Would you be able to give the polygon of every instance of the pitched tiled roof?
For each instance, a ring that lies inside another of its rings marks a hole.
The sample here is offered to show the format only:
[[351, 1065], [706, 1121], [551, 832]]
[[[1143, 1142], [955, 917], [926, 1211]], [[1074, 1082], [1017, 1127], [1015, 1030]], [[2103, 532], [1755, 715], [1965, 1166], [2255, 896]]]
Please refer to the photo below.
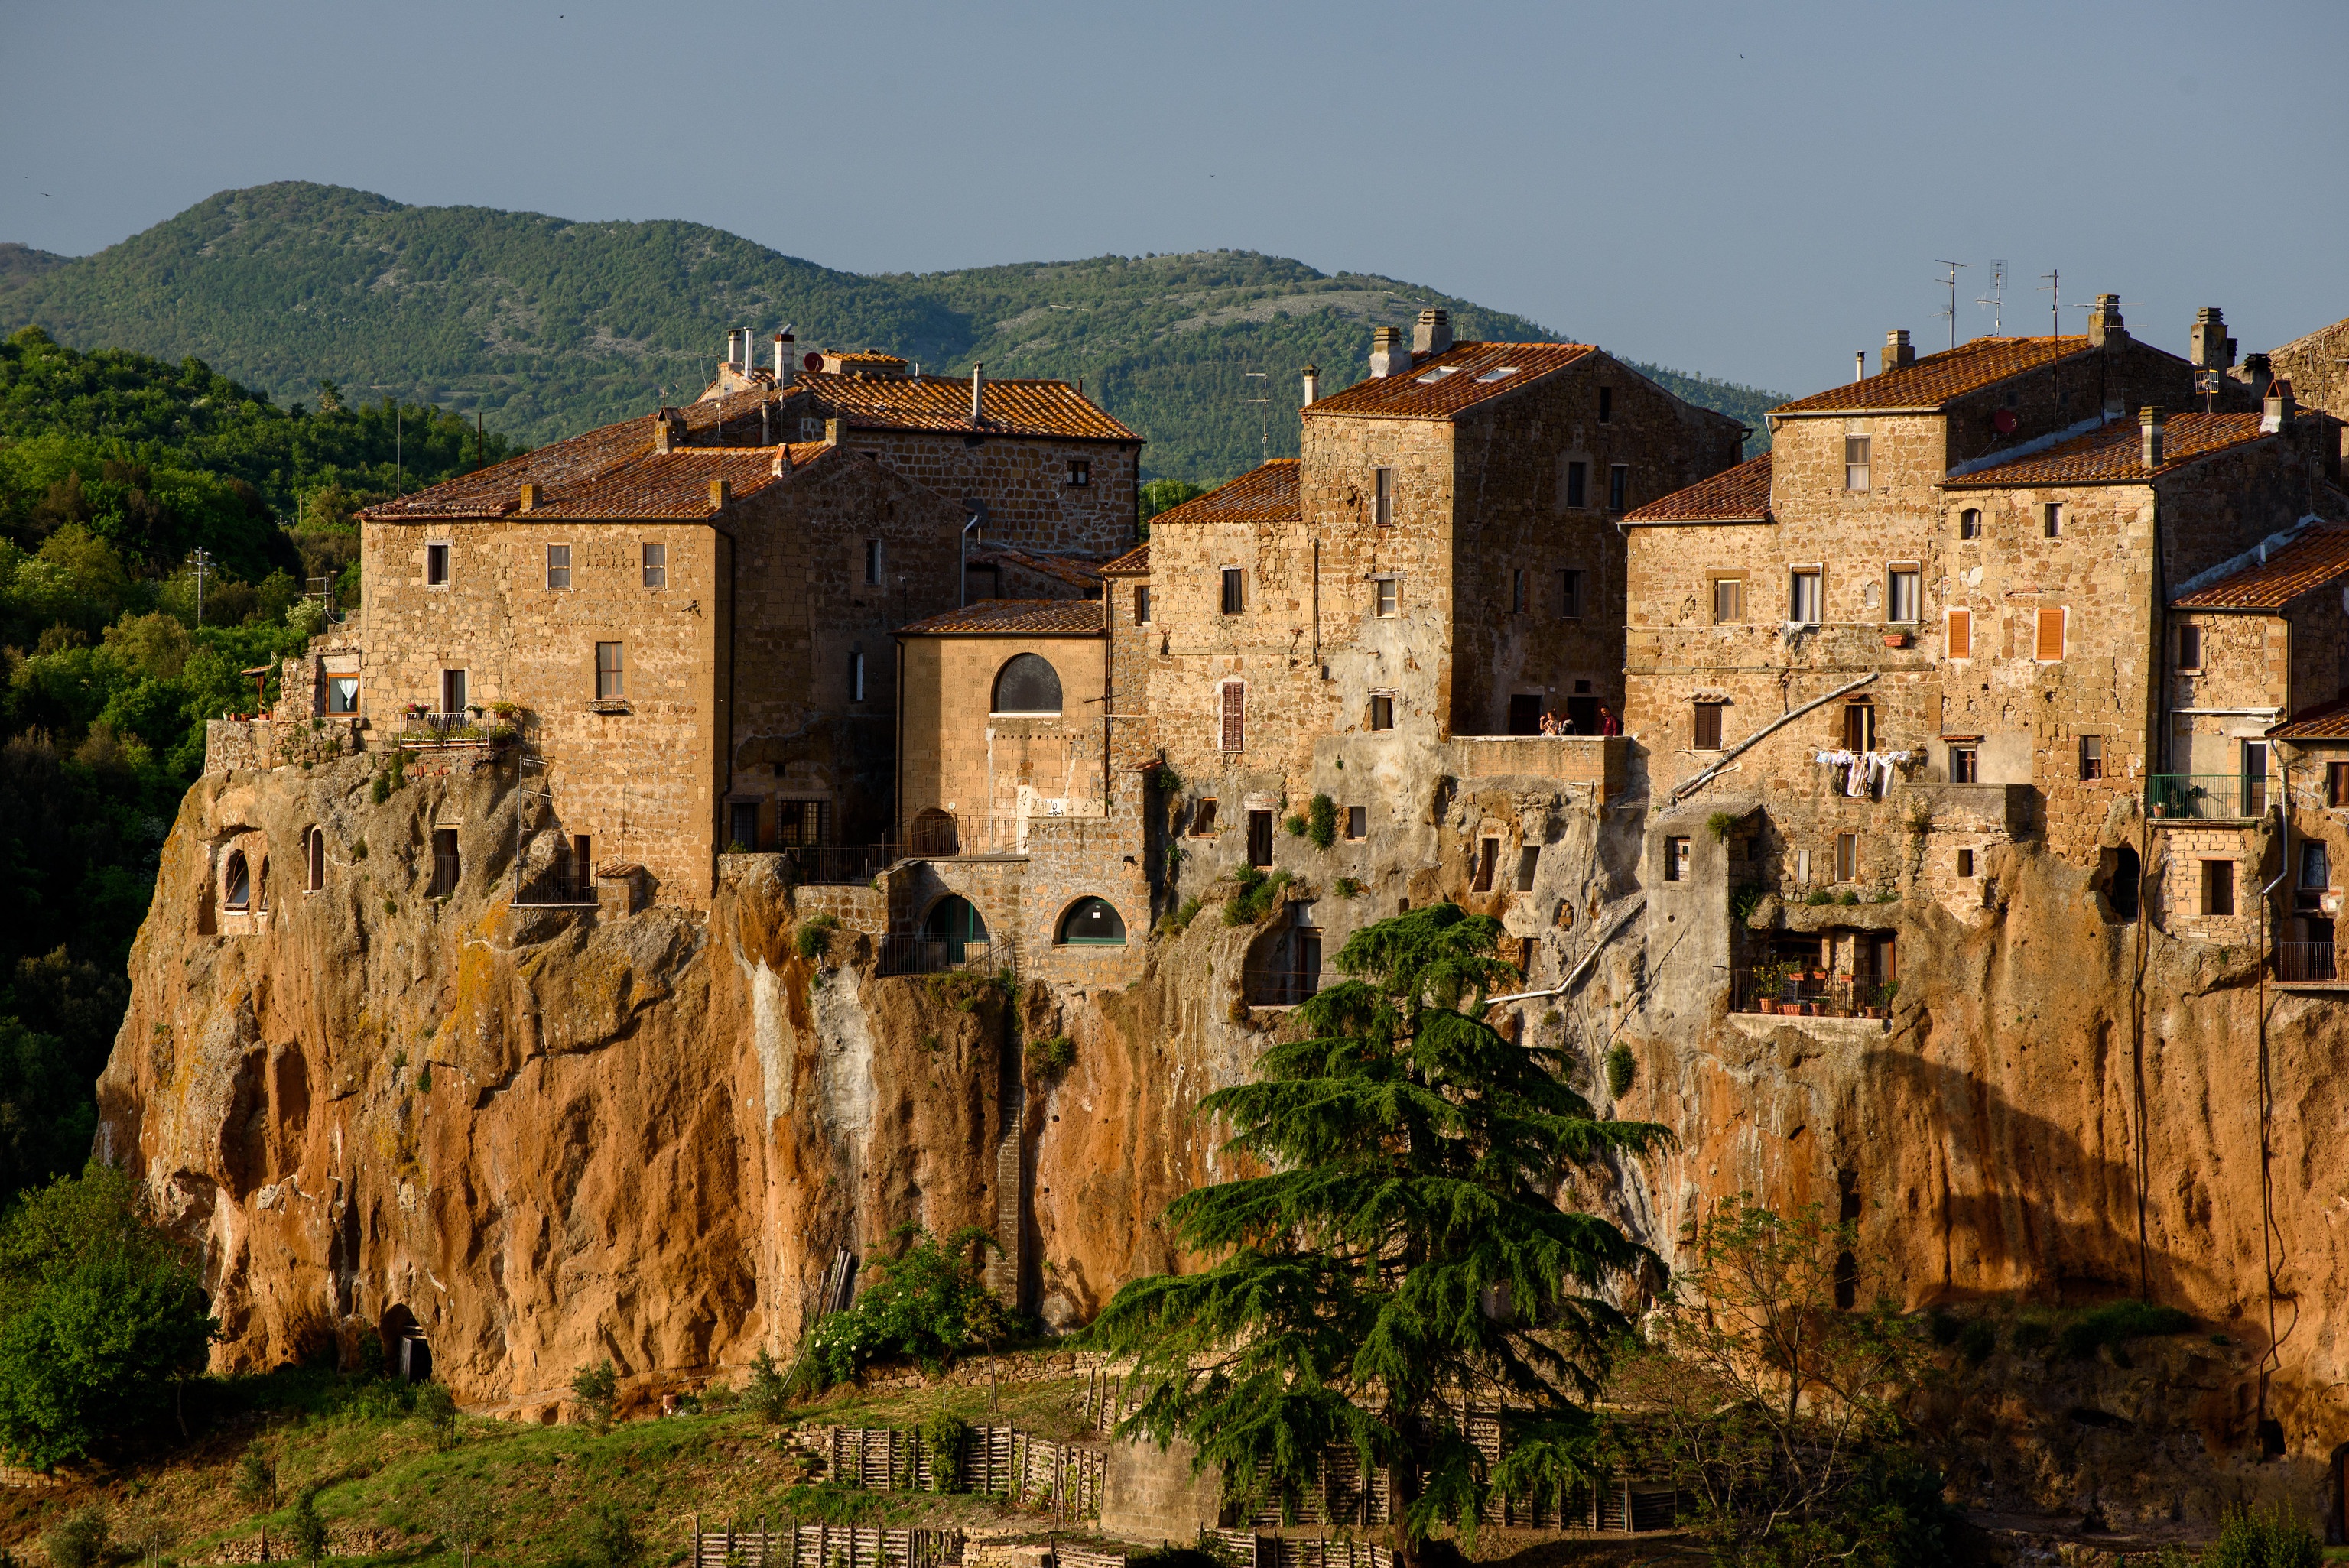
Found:
[[1102, 575], [1146, 574], [1149, 570], [1149, 545], [1144, 543], [1115, 558], [1100, 568]]
[[853, 376], [818, 373], [800, 376], [792, 389], [806, 391], [827, 411], [848, 419], [852, 428], [916, 429], [984, 434], [1139, 442], [1142, 438], [1064, 382], [1045, 380], [986, 379], [982, 387], [982, 422], [975, 427], [970, 418], [970, 381], [928, 376], [864, 378]]
[[1404, 375], [1367, 379], [1304, 407], [1303, 415], [1436, 419], [1446, 419], [1491, 398], [1516, 392], [1596, 351], [1591, 345], [1464, 342], [1418, 363]]
[[2171, 601], [2175, 609], [2281, 610], [2303, 594], [2349, 573], [2349, 527], [2316, 525], [2259, 562]]
[[[715, 397], [709, 397], [678, 409], [686, 423], [688, 442], [697, 445], [754, 445], [784, 435], [781, 418], [796, 420], [813, 410], [798, 388], [787, 388], [780, 397], [769, 387], [759, 387]], [[772, 406], [762, 421], [761, 405]]]
[[[707, 517], [711, 511], [709, 481], [725, 479], [736, 501], [773, 483], [779, 453], [796, 469], [834, 450], [819, 442], [761, 448], [688, 447], [664, 453], [652, 450], [648, 419], [608, 427], [365, 511], [368, 521], [402, 521], [525, 515], [533, 522], [591, 518]], [[520, 489], [525, 482], [541, 486], [540, 499], [527, 514], [520, 512]]]
[[2118, 420], [2104, 428], [2005, 464], [1979, 469], [1941, 481], [1945, 489], [2006, 488], [2020, 486], [2142, 482], [2220, 451], [2263, 438], [2260, 413], [2187, 413], [2169, 415], [2165, 423], [2163, 462], [2157, 469], [2143, 466], [2140, 427], [2135, 419]]
[[1957, 397], [1993, 385], [2007, 378], [2088, 351], [2087, 338], [2082, 336], [1983, 337], [1940, 353], [1925, 356], [1906, 366], [1783, 405], [1770, 411], [1775, 417], [1877, 410], [1935, 409]]
[[998, 563], [1009, 565], [1080, 587], [1098, 590], [1102, 568], [1090, 558], [1028, 551], [1000, 544], [972, 548], [967, 559], [979, 564]]
[[1770, 508], [1771, 454], [1765, 453], [1630, 511], [1621, 521], [1626, 524], [1706, 521], [1774, 521]]
[[2302, 710], [2264, 731], [2268, 737], [2298, 740], [2326, 739], [2349, 740], [2349, 693]]
[[640, 418], [603, 427], [366, 510], [359, 515], [369, 520], [395, 521], [445, 517], [493, 517], [516, 508], [520, 485], [534, 481], [549, 491], [589, 480], [616, 463], [640, 452], [651, 451], [651, 419]]
[[1232, 522], [1271, 523], [1301, 521], [1298, 459], [1272, 459], [1211, 491], [1160, 513], [1150, 521], [1153, 530], [1167, 525]]
[[1101, 634], [1106, 627], [1102, 603], [1099, 599], [1028, 600], [989, 599], [921, 620], [899, 629], [899, 635]]

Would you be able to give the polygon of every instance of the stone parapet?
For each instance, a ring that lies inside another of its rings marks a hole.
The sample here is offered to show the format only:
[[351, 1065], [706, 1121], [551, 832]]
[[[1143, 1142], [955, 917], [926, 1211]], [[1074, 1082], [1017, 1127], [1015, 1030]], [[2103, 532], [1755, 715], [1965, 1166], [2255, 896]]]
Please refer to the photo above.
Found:
[[1507, 778], [1540, 779], [1595, 791], [1599, 801], [1611, 800], [1627, 790], [1629, 777], [1629, 738], [1619, 736], [1454, 736], [1448, 743], [1454, 775], [1464, 780]]

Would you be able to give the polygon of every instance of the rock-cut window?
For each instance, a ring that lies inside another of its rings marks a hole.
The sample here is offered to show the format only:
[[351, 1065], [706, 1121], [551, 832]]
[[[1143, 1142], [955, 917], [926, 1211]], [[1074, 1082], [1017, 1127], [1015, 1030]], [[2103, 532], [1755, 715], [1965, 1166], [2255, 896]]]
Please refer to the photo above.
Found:
[[993, 712], [1006, 714], [1060, 714], [1062, 710], [1062, 696], [1059, 676], [1048, 660], [1033, 653], [1021, 653], [1006, 662], [997, 676], [991, 707]]
[[243, 912], [251, 908], [251, 878], [246, 855], [241, 851], [233, 851], [227, 860], [223, 877], [224, 906], [229, 911]]

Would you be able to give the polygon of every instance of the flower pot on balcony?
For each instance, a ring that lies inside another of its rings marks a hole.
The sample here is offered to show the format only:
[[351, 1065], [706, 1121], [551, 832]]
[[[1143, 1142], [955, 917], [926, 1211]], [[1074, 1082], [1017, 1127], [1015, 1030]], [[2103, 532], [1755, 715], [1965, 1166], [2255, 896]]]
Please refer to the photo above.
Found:
[[1775, 999], [1764, 998], [1759, 1000], [1756, 1006], [1759, 1013], [1765, 1016], [1775, 1016], [1778, 1005]]
[[1883, 645], [1888, 648], [1897, 649], [1909, 647], [1910, 641], [1910, 635], [1905, 633], [1888, 633], [1883, 635]]

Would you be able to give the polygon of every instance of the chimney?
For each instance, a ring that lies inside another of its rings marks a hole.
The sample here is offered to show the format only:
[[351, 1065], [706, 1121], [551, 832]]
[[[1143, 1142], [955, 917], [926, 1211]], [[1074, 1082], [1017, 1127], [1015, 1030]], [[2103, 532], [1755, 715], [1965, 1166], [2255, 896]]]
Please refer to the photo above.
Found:
[[2265, 353], [2255, 352], [2245, 356], [2236, 377], [2251, 387], [2264, 387], [2271, 377], [2271, 357]]
[[1882, 370], [1887, 371], [1913, 365], [1916, 356], [1907, 329], [1889, 329], [1886, 335], [1886, 340], [1880, 361]]
[[684, 421], [679, 410], [664, 407], [653, 416], [653, 449], [655, 452], [666, 453], [681, 448], [686, 444]]
[[730, 484], [726, 479], [719, 478], [709, 481], [709, 503], [713, 509], [721, 509], [727, 506], [730, 500]]
[[2139, 413], [2141, 442], [2140, 465], [2150, 469], [2160, 467], [2164, 460], [2164, 414], [2158, 407], [2147, 404], [2140, 407]]
[[2262, 433], [2274, 433], [2290, 430], [2293, 425], [2296, 414], [2296, 402], [2291, 384], [2288, 380], [2278, 378], [2271, 381], [2264, 394], [2261, 429]]
[[1401, 374], [1408, 369], [1410, 361], [1402, 347], [1401, 329], [1393, 326], [1381, 325], [1373, 328], [1372, 350], [1370, 358], [1370, 376], [1373, 378], [1383, 378]]
[[1855, 369], [1853, 380], [1855, 384], [1867, 378], [1865, 351], [1855, 351]]
[[982, 389], [983, 386], [983, 362], [975, 362], [971, 383], [971, 397], [970, 423], [976, 428], [983, 422]]
[[792, 327], [788, 323], [783, 329], [775, 335], [773, 341], [773, 377], [775, 387], [781, 389], [791, 386], [796, 370], [796, 345]]
[[1443, 354], [1454, 344], [1446, 309], [1430, 307], [1420, 311], [1413, 332], [1413, 357], [1431, 356]]
[[519, 500], [519, 511], [528, 512], [533, 510], [542, 498], [542, 487], [536, 483], [526, 482], [520, 487]]
[[1301, 406], [1309, 406], [1318, 401], [1319, 371], [1317, 366], [1309, 362], [1302, 370], [1302, 388]]
[[2120, 312], [2117, 294], [2098, 294], [2087, 325], [2087, 340], [2091, 347], [2102, 349], [2124, 347], [2130, 341]]
[[847, 420], [840, 418], [827, 418], [824, 422], [824, 444], [835, 447], [844, 444], [848, 432]]
[[2199, 309], [2190, 333], [2189, 360], [2197, 368], [2214, 371], [2230, 368], [2235, 363], [2236, 339], [2227, 335], [2221, 310], [2218, 307], [2204, 307]]

